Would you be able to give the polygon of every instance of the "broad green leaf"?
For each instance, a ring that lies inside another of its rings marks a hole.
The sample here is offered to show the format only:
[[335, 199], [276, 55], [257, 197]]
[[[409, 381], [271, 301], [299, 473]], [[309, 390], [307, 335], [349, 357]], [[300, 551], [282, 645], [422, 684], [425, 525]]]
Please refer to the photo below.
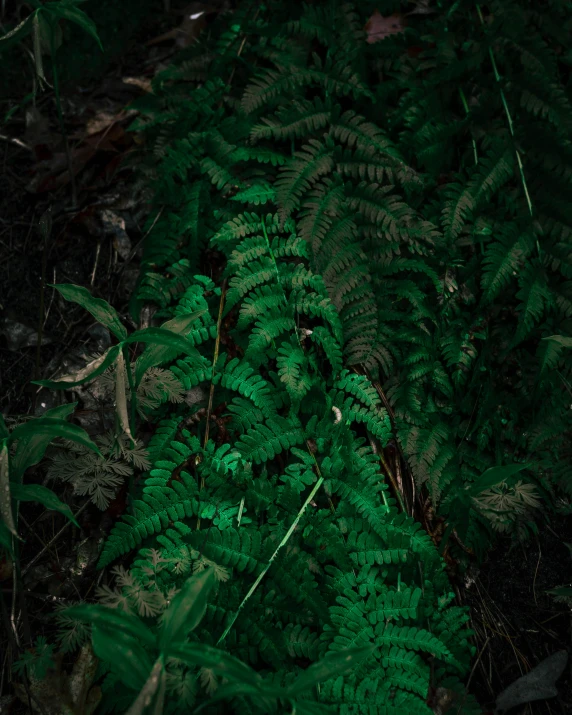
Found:
[[[181, 353], [178, 349], [163, 345], [155, 344], [149, 345], [138, 359], [135, 366], [135, 386], [138, 387], [146, 371], [152, 367], [174, 360]], [[188, 332], [192, 323], [196, 321], [205, 311], [201, 310], [191, 314], [177, 317], [164, 323], [160, 328], [178, 334]]]
[[60, 1], [47, 3], [44, 6], [47, 11], [56, 16], [65, 19], [78, 25], [95, 40], [103, 52], [103, 46], [97, 32], [96, 24], [81, 10], [70, 3]]
[[[51, 441], [52, 437], [48, 435], [35, 433], [27, 436], [21, 437], [18, 441], [16, 452], [11, 461], [11, 477], [13, 482], [20, 483], [23, 475], [28, 468], [38, 463], [43, 457], [46, 449]], [[70, 416], [78, 404], [76, 402], [52, 408], [46, 411], [43, 416], [51, 418], [64, 419]]]
[[148, 327], [148, 328], [134, 332], [128, 338], [124, 340], [124, 344], [139, 342], [163, 346], [178, 350], [198, 359], [200, 355], [196, 348], [184, 337], [171, 331], [160, 328]]
[[112, 665], [114, 673], [118, 675], [120, 680], [129, 687], [135, 690], [140, 690], [144, 685], [152, 668], [152, 663], [146, 651], [134, 637], [123, 631], [106, 626], [97, 625], [92, 627], [92, 642], [94, 651], [98, 658]]
[[471, 485], [469, 492], [472, 496], [479, 494], [483, 491], [495, 486], [516, 474], [530, 467], [529, 463], [523, 464], [514, 464], [489, 468]]
[[166, 654], [170, 651], [170, 647], [185, 640], [188, 634], [195, 629], [204, 616], [207, 605], [207, 599], [215, 581], [214, 569], [208, 567], [206, 570], [187, 579], [179, 592], [172, 601], [163, 617], [159, 645], [162, 652]]
[[372, 644], [364, 647], [352, 648], [337, 652], [327, 654], [318, 662], [309, 667], [286, 689], [289, 696], [294, 696], [314, 686], [318, 683], [338, 676], [346, 672], [357, 665], [361, 661], [373, 653], [376, 647]]
[[65, 376], [57, 380], [44, 380], [32, 381], [32, 384], [36, 384], [53, 389], [67, 389], [81, 385], [94, 379], [101, 374], [107, 369], [112, 366], [121, 350], [121, 344], [110, 347], [105, 353], [89, 363], [83, 368], [77, 372], [71, 375]]
[[10, 435], [9, 440], [13, 441], [17, 439], [26, 438], [32, 435], [50, 436], [50, 440], [56, 437], [61, 437], [78, 443], [93, 451], [100, 456], [102, 456], [100, 451], [84, 429], [69, 423], [64, 420], [50, 417], [38, 417], [24, 424], [20, 425], [13, 430]]
[[182, 643], [169, 648], [169, 655], [181, 660], [191, 667], [199, 666], [211, 669], [218, 674], [230, 680], [248, 684], [260, 688], [263, 684], [263, 678], [254, 670], [244, 662], [220, 649], [201, 643]]
[[127, 338], [127, 331], [121, 322], [116, 310], [103, 299], [94, 298], [86, 288], [72, 284], [48, 284], [60, 292], [66, 300], [77, 303], [89, 311], [98, 322], [106, 327], [120, 340]]
[[67, 608], [64, 613], [71, 618], [119, 631], [123, 632], [134, 638], [139, 639], [146, 649], [155, 649], [157, 644], [155, 636], [138, 617], [117, 609], [98, 605], [80, 604]]
[[545, 340], [551, 340], [556, 342], [565, 347], [572, 347], [572, 337], [568, 337], [560, 335], [553, 335], [542, 339]]
[[9, 451], [6, 438], [0, 450], [0, 515], [6, 527], [13, 535], [18, 536], [13, 516], [11, 492], [10, 475], [10, 460]]
[[120, 352], [117, 359], [117, 363], [115, 372], [116, 384], [116, 407], [119, 418], [120, 424], [124, 432], [133, 440], [130, 428], [127, 404], [125, 377], [125, 361], [122, 353]]
[[62, 502], [51, 489], [43, 486], [34, 484], [24, 485], [12, 482], [11, 487], [12, 498], [18, 501], [34, 501], [39, 503], [48, 509], [60, 512], [79, 528], [79, 526], [69, 506]]
[[23, 20], [17, 27], [0, 37], [0, 52], [7, 49], [17, 43], [26, 36], [32, 32], [34, 19], [39, 10], [36, 10]]

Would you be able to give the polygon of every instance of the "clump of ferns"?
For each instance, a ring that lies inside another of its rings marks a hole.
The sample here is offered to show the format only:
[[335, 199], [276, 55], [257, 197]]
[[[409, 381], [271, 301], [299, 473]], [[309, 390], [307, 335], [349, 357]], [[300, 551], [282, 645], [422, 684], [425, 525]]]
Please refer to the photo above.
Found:
[[511, 534], [520, 539], [525, 539], [529, 535], [525, 524], [533, 522], [533, 512], [541, 507], [542, 503], [535, 486], [520, 480], [511, 485], [505, 482], [483, 491], [479, 495], [472, 498], [473, 504], [479, 514], [484, 517], [494, 530], [501, 533]]
[[[167, 557], [155, 548], [142, 549], [132, 568], [128, 570], [119, 565], [110, 570], [114, 580], [113, 587], [105, 584], [96, 589], [95, 595], [101, 605], [122, 610], [127, 613], [154, 620], [159, 627], [165, 611], [179, 590], [174, 583], [182, 583], [186, 576], [199, 573], [212, 566], [217, 583], [227, 581], [231, 574], [230, 569], [215, 563], [191, 547], [184, 546], [175, 551], [170, 551]], [[167, 664], [167, 689], [190, 705], [194, 702], [198, 688], [197, 677], [175, 659], [171, 659]], [[201, 684], [208, 694], [212, 694], [218, 686], [214, 673], [208, 669], [202, 667], [198, 673]]]

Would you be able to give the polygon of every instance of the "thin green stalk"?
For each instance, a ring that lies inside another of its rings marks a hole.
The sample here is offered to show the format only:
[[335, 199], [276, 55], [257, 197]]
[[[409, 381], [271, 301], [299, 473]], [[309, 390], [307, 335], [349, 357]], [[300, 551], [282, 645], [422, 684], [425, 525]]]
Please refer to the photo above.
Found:
[[131, 440], [131, 447], [135, 448], [136, 420], [137, 394], [134, 382], [131, 366], [128, 346], [124, 345], [122, 350], [125, 364], [129, 387], [131, 400], [130, 401], [130, 428], [132, 437]]
[[[510, 132], [513, 139], [515, 138], [512, 118], [504, 92], [500, 82], [501, 78], [497, 66], [493, 50], [489, 46], [489, 53], [496, 81], [499, 85], [499, 89], [501, 98], [507, 119]], [[515, 146], [515, 151], [521, 179], [530, 215], [533, 219], [533, 212], [532, 203], [529, 194], [520, 153]], [[485, 26], [484, 20], [480, 6], [477, 3], [476, 8], [481, 24]], [[541, 251], [538, 238], [536, 244], [538, 255], [541, 256]]]
[[307, 444], [308, 450], [314, 460], [319, 478], [314, 487], [306, 499], [286, 534], [272, 555], [266, 565], [253, 584], [235, 612], [231, 620], [225, 630], [216, 643], [217, 647], [225, 639], [237, 619], [240, 612], [248, 600], [253, 594], [265, 575], [268, 571], [281, 548], [285, 545], [296, 528], [307, 507], [313, 499], [323, 484], [324, 478], [320, 471], [319, 466], [313, 453]]

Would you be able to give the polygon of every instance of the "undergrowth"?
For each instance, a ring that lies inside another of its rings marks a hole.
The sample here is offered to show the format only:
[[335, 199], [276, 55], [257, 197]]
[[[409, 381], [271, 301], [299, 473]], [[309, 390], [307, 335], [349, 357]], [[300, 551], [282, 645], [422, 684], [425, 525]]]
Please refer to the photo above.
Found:
[[[129, 507], [104, 544], [99, 566], [115, 565], [116, 585], [99, 588], [101, 604], [129, 615], [125, 648], [136, 654], [147, 648], [148, 665], [126, 676], [101, 615], [94, 622], [94, 646], [104, 665], [102, 712], [162, 712], [246, 712], [432, 713], [436, 688], [449, 690], [454, 713], [481, 712], [462, 684], [474, 655], [466, 610], [456, 604], [438, 547], [415, 519], [424, 494], [447, 525], [439, 548], [482, 557], [498, 530], [526, 538], [541, 510], [569, 512], [570, 354], [558, 336], [572, 333], [572, 246], [567, 210], [571, 195], [570, 12], [566, 3], [445, 1], [412, 15], [407, 29], [378, 42], [363, 29], [376, 8], [373, 2], [282, 3], [271, 0], [221, 16], [208, 35], [153, 80], [153, 91], [134, 103], [141, 116], [131, 128], [146, 139], [145, 169], [155, 189], [141, 275], [130, 309], [137, 322], [143, 306], [153, 305], [155, 323], [197, 316], [179, 332], [197, 351], [181, 358], [177, 349], [161, 361], [170, 378], [157, 368], [138, 413], [158, 423], [147, 452], [150, 464]], [[212, 573], [212, 591], [182, 650], [166, 646], [176, 594]], [[188, 655], [197, 646], [220, 649], [251, 667], [262, 680], [206, 656], [202, 667]], [[331, 666], [333, 653], [370, 645], [346, 673]], [[125, 383], [125, 364], [117, 360], [102, 379]], [[103, 613], [79, 609], [80, 622]], [[151, 632], [137, 640], [135, 622]], [[400, 8], [383, 2], [381, 17]], [[306, 687], [295, 689], [309, 667]]]

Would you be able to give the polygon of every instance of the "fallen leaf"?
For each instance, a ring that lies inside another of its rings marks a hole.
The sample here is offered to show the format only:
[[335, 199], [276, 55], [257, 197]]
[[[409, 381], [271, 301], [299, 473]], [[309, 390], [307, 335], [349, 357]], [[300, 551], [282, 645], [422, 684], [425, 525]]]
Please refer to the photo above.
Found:
[[380, 41], [391, 35], [398, 34], [405, 31], [406, 23], [405, 17], [400, 13], [395, 13], [388, 17], [383, 17], [377, 9], [367, 22], [364, 28], [367, 34], [367, 42], [370, 44]]
[[509, 686], [497, 697], [495, 715], [499, 715], [519, 705], [537, 700], [555, 697], [559, 694], [555, 683], [562, 674], [568, 661], [568, 653], [563, 650], [555, 653], [542, 661], [527, 674], [519, 678]]

